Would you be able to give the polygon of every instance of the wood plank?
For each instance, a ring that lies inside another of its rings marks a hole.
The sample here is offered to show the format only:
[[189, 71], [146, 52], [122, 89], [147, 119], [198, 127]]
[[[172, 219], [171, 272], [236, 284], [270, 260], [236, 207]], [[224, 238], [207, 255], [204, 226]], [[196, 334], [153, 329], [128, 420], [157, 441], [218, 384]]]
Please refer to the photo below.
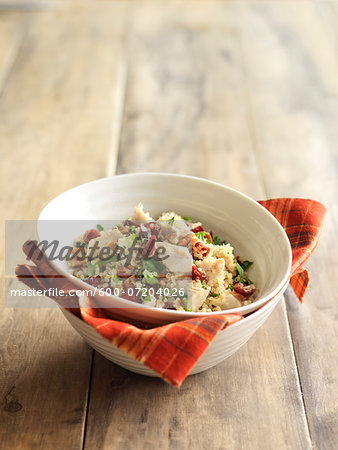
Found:
[[7, 80], [8, 75], [11, 69], [23, 40], [25, 33], [25, 16], [19, 13], [1, 13], [0, 14], [0, 97], [1, 95]]
[[[169, 171], [204, 176], [240, 189], [256, 197], [263, 197], [264, 191], [256, 163], [254, 149], [256, 145], [248, 112], [249, 108], [243, 73], [244, 68], [238, 38], [238, 30], [233, 19], [240, 10], [235, 3], [231, 5], [218, 2], [174, 2], [164, 5], [143, 2], [141, 6], [135, 6], [131, 28], [128, 79], [124, 123], [117, 172], [138, 171]], [[270, 319], [238, 353], [215, 368], [187, 379], [179, 391], [159, 380], [132, 374], [114, 365], [98, 355], [95, 356], [85, 444], [85, 448], [145, 448], [149, 449], [186, 448], [219, 448], [236, 449], [247, 448], [249, 441], [251, 448], [310, 448], [310, 443], [284, 304], [281, 303]]]
[[338, 190], [337, 173], [337, 160], [338, 82], [337, 33], [338, 13], [335, 3], [313, 3], [301, 2], [290, 4], [288, 8], [267, 2], [262, 8], [242, 8], [241, 18], [244, 24], [239, 24], [245, 61], [251, 108], [257, 134], [258, 155], [269, 196], [297, 196], [313, 198], [323, 202], [329, 210], [318, 248], [307, 265], [311, 273], [311, 283], [303, 305], [298, 304], [290, 289], [287, 296], [287, 308], [310, 432], [314, 447], [320, 449], [333, 449], [338, 447], [338, 411], [337, 388], [338, 383], [337, 338], [338, 334], [336, 293], [338, 288], [338, 270], [337, 266], [338, 248], [336, 237], [338, 212], [337, 203]]
[[[12, 65], [0, 102], [1, 175], [0, 180], [1, 204], [1, 219], [35, 219], [47, 201], [68, 188], [104, 175], [110, 150], [115, 99], [120, 88], [118, 74], [123, 48], [126, 9], [123, 3], [96, 2], [80, 5], [63, 4], [60, 8], [27, 14], [27, 29], [23, 43]], [[11, 309], [2, 307], [0, 326], [1, 363], [0, 368], [0, 431], [2, 448], [82, 448], [82, 444], [92, 357], [92, 351], [64, 320], [60, 312], [54, 309]]]

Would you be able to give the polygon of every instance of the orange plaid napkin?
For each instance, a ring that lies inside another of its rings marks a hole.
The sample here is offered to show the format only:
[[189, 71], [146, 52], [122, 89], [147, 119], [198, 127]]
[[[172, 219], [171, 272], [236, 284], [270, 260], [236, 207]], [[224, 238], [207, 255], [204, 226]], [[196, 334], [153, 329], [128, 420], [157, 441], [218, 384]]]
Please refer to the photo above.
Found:
[[[234, 314], [223, 314], [216, 317], [205, 317], [190, 319], [146, 330], [130, 324], [108, 318], [102, 309], [86, 307], [82, 307], [74, 297], [66, 298], [54, 298], [62, 307], [65, 300], [68, 309], [80, 317], [114, 345], [156, 372], [167, 382], [175, 386], [179, 387], [203, 353], [213, 340], [219, 331], [242, 319], [242, 315]], [[285, 229], [291, 243], [293, 260], [290, 283], [301, 302], [309, 281], [309, 272], [301, 266], [311, 254], [317, 245], [325, 213], [325, 207], [317, 201], [303, 199], [278, 198], [258, 202], [272, 213]], [[66, 292], [74, 289], [73, 284], [61, 276], [51, 267], [45, 255], [41, 259], [41, 251], [36, 247], [31, 259], [35, 266], [25, 265], [17, 266], [16, 274], [19, 279], [31, 288], [44, 289], [51, 287], [62, 289]], [[27, 241], [22, 248], [28, 255], [35, 244], [31, 241]], [[69, 308], [69, 298], [75, 303]]]

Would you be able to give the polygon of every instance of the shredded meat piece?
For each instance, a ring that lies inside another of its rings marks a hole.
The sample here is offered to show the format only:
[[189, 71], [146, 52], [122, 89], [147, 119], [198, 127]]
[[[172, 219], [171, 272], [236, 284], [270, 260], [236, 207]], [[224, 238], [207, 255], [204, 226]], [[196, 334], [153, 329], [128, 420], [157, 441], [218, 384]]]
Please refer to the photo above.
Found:
[[95, 229], [89, 229], [91, 230], [87, 230], [84, 234], [83, 239], [86, 244], [88, 244], [90, 240], [91, 240], [100, 236], [101, 235], [99, 231]]
[[204, 231], [203, 227], [199, 225], [197, 226], [196, 226], [192, 228], [192, 232], [193, 232], [195, 233]]

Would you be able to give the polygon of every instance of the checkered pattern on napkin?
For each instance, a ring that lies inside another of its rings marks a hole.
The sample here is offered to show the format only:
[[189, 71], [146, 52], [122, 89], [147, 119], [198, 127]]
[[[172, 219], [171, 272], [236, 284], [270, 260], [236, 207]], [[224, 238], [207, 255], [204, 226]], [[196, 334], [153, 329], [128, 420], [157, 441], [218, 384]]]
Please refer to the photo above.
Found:
[[317, 245], [326, 211], [325, 206], [315, 200], [296, 198], [276, 198], [258, 202], [263, 206], [278, 220], [283, 227], [289, 239], [292, 250], [292, 263], [290, 284], [301, 303], [310, 279], [308, 270], [302, 266], [312, 253]]
[[[175, 386], [179, 387], [192, 368], [216, 336], [218, 332], [243, 318], [237, 314], [224, 314], [211, 317], [205, 317], [190, 319], [146, 330], [130, 324], [108, 318], [103, 309], [91, 308], [89, 304], [81, 305], [71, 297], [74, 302], [73, 307], [69, 308], [69, 299], [53, 298], [61, 305], [66, 299], [68, 309], [80, 317], [114, 345], [125, 352], [130, 356], [156, 372], [167, 382]], [[325, 214], [325, 207], [317, 201], [303, 199], [278, 198], [258, 202], [272, 213], [284, 228], [289, 238], [292, 249], [292, 274], [290, 283], [301, 302], [309, 281], [309, 273], [302, 265], [313, 251], [317, 244], [322, 224]], [[62, 277], [50, 266], [46, 257], [41, 257], [41, 252], [37, 247], [31, 259], [35, 266], [25, 265], [19, 265], [16, 271], [17, 277], [31, 288], [44, 289], [56, 286], [66, 292], [74, 288], [70, 282]], [[23, 249], [26, 254], [30, 253], [33, 243], [29, 241], [24, 244]]]

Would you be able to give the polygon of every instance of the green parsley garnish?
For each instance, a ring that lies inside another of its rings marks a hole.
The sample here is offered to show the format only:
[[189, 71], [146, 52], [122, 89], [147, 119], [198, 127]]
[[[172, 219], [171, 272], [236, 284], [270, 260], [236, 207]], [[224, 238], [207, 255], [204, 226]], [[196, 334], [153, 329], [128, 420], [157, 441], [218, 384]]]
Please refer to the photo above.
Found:
[[231, 290], [235, 289], [234, 288], [233, 284], [228, 284], [228, 288]]
[[188, 309], [187, 300], [186, 298], [181, 298], [181, 300], [183, 304], [184, 308], [186, 311], [190, 311], [190, 309]]
[[79, 248], [83, 247], [88, 248], [88, 244], [79, 241], [75, 243], [75, 247], [78, 248]]
[[165, 266], [161, 262], [154, 259], [148, 259], [150, 260], [146, 260], [144, 264], [144, 268], [150, 272], [154, 272], [158, 274], [162, 274], [165, 270]]
[[120, 259], [118, 254], [115, 253], [109, 256], [108, 254], [107, 257], [103, 258], [95, 263], [94, 264], [102, 263], [107, 264], [112, 262], [116, 262]]
[[246, 260], [244, 261], [243, 261], [241, 265], [244, 271], [247, 271], [249, 267], [253, 264], [253, 261], [250, 261]]
[[235, 265], [239, 275], [239, 282], [243, 283], [244, 281], [244, 271], [240, 264], [237, 262], [236, 261]]
[[197, 238], [207, 243], [211, 243], [210, 242], [206, 237], [206, 233], [203, 231], [199, 231], [201, 232], [196, 232], [195, 234]]
[[88, 262], [87, 265], [87, 269], [86, 269], [88, 276], [93, 276], [95, 273], [95, 266], [90, 262]]
[[102, 225], [98, 224], [96, 226], [97, 230], [101, 232], [102, 230], [103, 232], [104, 228]]
[[220, 294], [210, 293], [209, 292], [209, 296], [212, 297], [218, 297], [219, 295]]
[[143, 272], [143, 279], [144, 283], [151, 285], [154, 285], [158, 283], [158, 279], [152, 273], [146, 269]]
[[172, 226], [174, 222], [175, 218], [175, 216], [174, 216], [168, 220], [169, 225], [171, 225]]
[[131, 232], [130, 235], [131, 239], [134, 241], [136, 237], [136, 233], [135, 232]]
[[213, 243], [216, 245], [225, 245], [226, 243], [226, 241], [225, 240], [221, 241], [222, 240], [218, 237], [220, 236], [215, 236], [213, 239]]
[[191, 218], [182, 216], [182, 219], [186, 221], [191, 221]]

